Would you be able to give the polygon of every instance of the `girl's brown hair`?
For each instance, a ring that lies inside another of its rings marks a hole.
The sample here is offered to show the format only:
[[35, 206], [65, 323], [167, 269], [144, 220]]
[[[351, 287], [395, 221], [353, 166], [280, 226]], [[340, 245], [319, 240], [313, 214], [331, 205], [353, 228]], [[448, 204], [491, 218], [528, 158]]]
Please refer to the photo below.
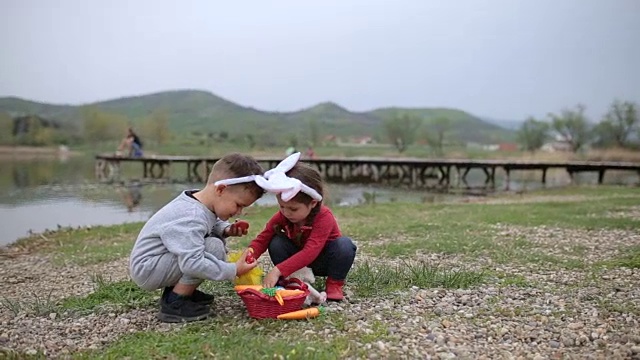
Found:
[[[285, 174], [289, 177], [299, 179], [304, 184], [315, 190], [324, 198], [324, 184], [321, 176], [318, 170], [304, 163], [299, 162]], [[306, 205], [310, 204], [314, 199], [310, 196], [300, 190], [290, 201], [300, 202]], [[316, 215], [320, 210], [323, 201], [318, 201], [317, 205], [312, 209], [307, 219], [307, 225], [311, 224]]]

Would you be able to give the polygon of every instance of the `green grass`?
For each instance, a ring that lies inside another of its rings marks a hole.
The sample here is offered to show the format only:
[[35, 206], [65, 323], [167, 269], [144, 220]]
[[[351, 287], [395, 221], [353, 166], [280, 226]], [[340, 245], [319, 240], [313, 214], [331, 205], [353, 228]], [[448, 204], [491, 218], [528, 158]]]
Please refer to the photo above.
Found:
[[75, 229], [69, 229], [37, 235], [17, 241], [15, 246], [20, 247], [28, 251], [44, 252], [49, 253], [53, 251], [55, 263], [59, 265], [71, 263], [81, 266], [116, 260], [128, 256], [131, 250], [142, 224], [138, 223], [128, 223], [128, 224]]
[[33, 314], [37, 316], [42, 316], [57, 312], [58, 308], [56, 302], [52, 300], [51, 293], [45, 294], [41, 294], [25, 292], [23, 301], [13, 300], [3, 296], [0, 299], [0, 308], [5, 308], [15, 316], [17, 316], [22, 313], [26, 313]]
[[[419, 204], [388, 203], [336, 210], [345, 231], [356, 239], [369, 239], [375, 241], [375, 245], [368, 247], [368, 251], [376, 256], [389, 257], [399, 257], [413, 255], [418, 251], [475, 256], [482, 253], [487, 254], [499, 262], [545, 263], [570, 268], [579, 268], [585, 265], [581, 261], [563, 258], [545, 253], [543, 246], [535, 244], [525, 238], [497, 236], [496, 225], [509, 225], [523, 227], [542, 226], [584, 230], [601, 229], [623, 229], [628, 230], [640, 228], [640, 221], [629, 217], [612, 218], [605, 215], [613, 209], [624, 210], [636, 205], [640, 199], [640, 191], [626, 188], [624, 193], [618, 188], [572, 188], [553, 192], [556, 196], [569, 195], [585, 196], [584, 201], [559, 202], [550, 197], [548, 201], [540, 202], [508, 204]], [[584, 246], [576, 245], [563, 254], [578, 258], [586, 252]], [[598, 201], [589, 201], [590, 196]]]
[[303, 335], [304, 330], [310, 328], [307, 323], [289, 323], [275, 320], [258, 322], [256, 321], [230, 322], [229, 319], [217, 317], [202, 323], [190, 324], [168, 333], [148, 332], [140, 332], [124, 337], [104, 350], [80, 354], [74, 358], [83, 359], [109, 359], [130, 358], [134, 359], [153, 358], [184, 359], [184, 358], [197, 359], [213, 358], [220, 359], [329, 359], [341, 358], [345, 352], [355, 353], [355, 349], [350, 349], [349, 345], [350, 339], [343, 336], [324, 340], [315, 335]]
[[600, 265], [618, 267], [634, 268], [636, 269], [640, 268], [640, 245], [638, 246], [634, 246], [627, 248], [621, 250], [622, 255], [616, 258], [601, 262]]
[[[505, 228], [515, 227], [525, 230], [538, 226], [585, 230], [594, 229], [638, 230], [640, 222], [623, 214], [640, 201], [640, 190], [633, 188], [593, 187], [550, 190], [523, 195], [545, 197], [542, 202], [498, 204], [417, 204], [389, 203], [333, 208], [344, 234], [352, 237], [359, 243], [359, 256], [366, 255], [373, 259], [356, 263], [348, 277], [347, 290], [353, 292], [353, 304], [360, 299], [401, 299], [412, 287], [456, 289], [484, 286], [535, 288], [539, 285], [522, 273], [498, 273], [493, 264], [533, 265], [546, 269], [564, 268], [592, 275], [608, 267], [640, 268], [640, 246], [621, 249], [621, 256], [594, 264], [582, 263], [589, 249], [577, 241], [560, 251], [532, 241], [518, 232], [511, 236], [499, 233]], [[144, 331], [126, 335], [101, 350], [75, 354], [79, 359], [152, 358], [218, 358], [330, 359], [368, 356], [354, 341], [371, 344], [380, 339], [389, 339], [389, 324], [370, 318], [368, 330], [352, 333], [353, 315], [340, 311], [331, 311], [319, 318], [308, 321], [285, 322], [274, 320], [254, 320], [246, 316], [229, 315], [222, 309], [217, 315], [203, 322], [172, 327], [168, 332]], [[22, 240], [16, 245], [28, 251], [51, 255], [59, 267], [69, 264], [84, 266], [127, 257], [142, 224], [133, 224], [54, 232]], [[0, 295], [0, 306], [15, 314], [28, 312], [42, 317], [54, 312], [77, 316], [105, 311], [126, 311], [133, 308], [155, 308], [158, 292], [144, 292], [129, 281], [110, 282], [104, 277], [94, 276], [95, 290], [86, 296], [67, 298], [55, 303], [45, 294], [27, 294], [27, 302], [9, 301]], [[250, 235], [229, 242], [233, 250], [245, 247], [275, 211], [276, 207], [250, 207], [243, 217], [251, 222]], [[506, 307], [496, 298], [486, 299], [490, 307], [484, 315], [521, 318], [535, 312], [527, 307]], [[607, 301], [598, 302], [598, 297], [586, 300], [592, 302], [604, 313], [638, 314], [638, 306]], [[236, 296], [228, 283], [206, 281], [201, 289], [215, 294], [218, 300]], [[437, 253], [447, 259], [460, 262], [449, 265], [422, 261], [415, 255]], [[494, 262], [486, 265], [473, 260], [487, 256]], [[25, 358], [24, 354], [0, 354], [0, 357]], [[562, 196], [584, 197], [568, 201], [557, 201]], [[607, 217], [612, 211], [621, 212], [622, 217]], [[323, 280], [319, 277], [316, 288], [322, 288]], [[326, 339], [317, 335], [330, 330]], [[41, 353], [33, 358], [45, 358]], [[586, 284], [574, 284], [579, 288]]]
[[424, 263], [412, 263], [404, 262], [396, 266], [385, 266], [375, 265], [369, 262], [365, 262], [353, 268], [349, 275], [349, 283], [356, 287], [354, 292], [357, 297], [373, 297], [388, 294], [399, 291], [405, 291], [413, 286], [424, 288], [442, 287], [447, 288], [465, 288], [482, 283], [485, 279], [485, 274], [481, 272], [445, 269]]
[[[523, 238], [497, 239], [494, 226], [498, 224], [531, 227], [543, 225], [551, 227], [582, 229], [640, 229], [640, 221], [624, 217], [612, 218], [605, 215], [613, 209], [620, 211], [636, 205], [640, 199], [640, 190], [631, 188], [603, 187], [599, 188], [572, 188], [548, 191], [549, 201], [543, 202], [508, 204], [420, 204], [390, 203], [345, 207], [335, 207], [333, 211], [339, 219], [343, 232], [358, 241], [375, 241], [377, 245], [369, 246], [368, 251], [373, 255], [387, 257], [400, 257], [414, 254], [418, 251], [473, 255], [488, 253], [497, 261], [502, 262], [518, 258], [530, 262], [563, 263], [552, 256], [547, 256], [536, 250], [536, 246]], [[17, 245], [26, 247], [33, 251], [47, 251], [55, 248], [55, 256], [59, 264], [67, 262], [83, 265], [115, 260], [128, 255], [142, 223], [63, 231], [46, 234], [43, 239], [37, 236], [19, 241]], [[248, 236], [234, 239], [233, 246], [238, 248], [246, 246], [277, 208], [256, 206], [248, 209], [244, 215], [252, 224]], [[577, 195], [585, 197], [585, 201], [554, 202], [552, 196]], [[585, 251], [578, 246], [573, 249], [573, 255], [578, 256]], [[569, 267], [578, 266], [578, 263], [568, 263]], [[589, 201], [590, 196], [598, 201]]]
[[94, 292], [82, 297], [70, 297], [63, 300], [60, 307], [62, 311], [68, 311], [78, 313], [98, 312], [102, 308], [114, 308], [127, 309], [150, 306], [156, 304], [158, 293], [145, 291], [141, 290], [136, 284], [131, 281], [107, 282], [100, 276], [94, 277], [95, 288]]

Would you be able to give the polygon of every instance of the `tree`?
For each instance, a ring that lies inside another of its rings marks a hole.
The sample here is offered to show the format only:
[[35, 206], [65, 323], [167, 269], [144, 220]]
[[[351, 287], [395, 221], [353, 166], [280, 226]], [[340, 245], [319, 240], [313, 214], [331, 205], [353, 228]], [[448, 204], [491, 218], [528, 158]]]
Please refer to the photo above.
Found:
[[249, 133], [245, 135], [245, 137], [246, 141], [250, 149], [254, 149], [256, 145], [256, 141], [254, 135], [250, 133]]
[[309, 141], [311, 145], [315, 147], [316, 145], [317, 147], [320, 142], [320, 128], [316, 119], [310, 119], [309, 122]]
[[[152, 140], [161, 145], [166, 144], [170, 140], [172, 135], [169, 126], [169, 120], [168, 113], [164, 110], [154, 110], [151, 115], [146, 118], [143, 124], [143, 131], [144, 135], [148, 137]], [[228, 138], [228, 134], [226, 134]]]
[[102, 112], [96, 106], [87, 106], [81, 110], [83, 121], [84, 129], [83, 133], [86, 141], [91, 142], [96, 142], [108, 140], [119, 140], [124, 136], [128, 121], [124, 116]]
[[36, 117], [32, 117], [30, 122], [34, 125], [31, 131], [30, 129], [29, 136], [31, 145], [40, 146], [44, 146], [53, 144], [54, 133], [54, 129], [51, 127], [47, 127], [43, 126], [40, 119]]
[[429, 145], [435, 150], [437, 155], [443, 155], [444, 151], [443, 150], [444, 142], [446, 133], [450, 130], [451, 126], [451, 120], [445, 117], [439, 117], [433, 120], [432, 124], [428, 125], [426, 134], [426, 138]]
[[13, 131], [13, 118], [8, 114], [4, 112], [0, 112], [0, 144], [5, 145], [10, 145], [14, 144]]
[[547, 122], [537, 120], [530, 116], [522, 125], [517, 134], [518, 142], [522, 145], [525, 150], [534, 152], [542, 147], [547, 140], [550, 126]]
[[391, 142], [397, 148], [400, 153], [404, 152], [410, 144], [414, 143], [417, 131], [421, 124], [422, 120], [414, 116], [407, 114], [401, 114], [395, 113], [384, 121], [384, 127], [388, 138]]
[[615, 100], [612, 104], [609, 111], [595, 129], [600, 139], [601, 145], [613, 145], [624, 148], [630, 146], [629, 137], [635, 132], [640, 130], [640, 122], [637, 111], [637, 105], [632, 102]]
[[565, 109], [561, 111], [560, 115], [552, 114], [554, 113], [548, 114], [552, 121], [552, 127], [564, 140], [568, 142], [573, 152], [579, 151], [583, 146], [587, 144], [590, 139], [591, 135], [590, 127], [584, 114], [585, 107], [582, 105], [577, 105], [575, 110]]

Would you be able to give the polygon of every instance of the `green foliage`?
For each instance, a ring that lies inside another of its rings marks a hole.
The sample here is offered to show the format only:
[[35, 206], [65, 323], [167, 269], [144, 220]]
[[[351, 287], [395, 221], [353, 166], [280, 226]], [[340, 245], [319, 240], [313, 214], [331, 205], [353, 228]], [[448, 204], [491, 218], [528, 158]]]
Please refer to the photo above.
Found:
[[13, 145], [13, 121], [12, 117], [8, 114], [4, 112], [0, 111], [0, 144], [5, 145]]
[[82, 114], [84, 129], [84, 136], [87, 141], [92, 142], [107, 140], [119, 140], [125, 135], [128, 124], [128, 120], [122, 115], [106, 113], [93, 106], [82, 107]]
[[309, 122], [309, 145], [315, 147], [319, 145], [321, 141], [321, 136], [320, 127], [318, 121], [315, 119], [310, 119]]
[[172, 133], [169, 127], [169, 121], [168, 112], [165, 110], [156, 110], [143, 121], [141, 134], [144, 135], [143, 142], [150, 142], [152, 141], [160, 145], [166, 144], [172, 138]]
[[389, 141], [396, 146], [397, 150], [401, 153], [405, 151], [409, 145], [411, 145], [415, 140], [418, 128], [419, 128], [422, 122], [420, 118], [404, 113], [396, 113], [384, 121], [384, 127]]
[[512, 141], [515, 137], [515, 133], [509, 130], [506, 130], [496, 125], [488, 123], [463, 111], [455, 109], [437, 108], [382, 108], [366, 113], [383, 120], [393, 116], [398, 112], [401, 112], [422, 119], [424, 127], [428, 129], [438, 118], [445, 118], [449, 120], [449, 126], [446, 132], [447, 138], [449, 143], [464, 143], [468, 142], [489, 143], [495, 143], [507, 141]]
[[525, 150], [533, 152], [541, 148], [548, 138], [549, 124], [543, 121], [540, 121], [530, 116], [522, 125], [518, 133], [518, 140]]
[[590, 127], [584, 114], [585, 107], [582, 105], [577, 105], [575, 110], [569, 109], [563, 109], [559, 115], [554, 114], [550, 114], [552, 121], [552, 126], [555, 131], [563, 137], [571, 146], [572, 151], [577, 152], [585, 145], [588, 143], [592, 135]]
[[[469, 141], [486, 142], [507, 140], [513, 136], [511, 132], [485, 122], [462, 111], [451, 109], [401, 109], [387, 108], [359, 113], [349, 111], [333, 103], [324, 103], [298, 111], [286, 113], [260, 111], [249, 107], [243, 107], [207, 92], [190, 90], [188, 91], [171, 91], [135, 97], [122, 98], [91, 104], [87, 107], [102, 114], [117, 115], [126, 120], [127, 125], [139, 126], [153, 113], [160, 110], [166, 112], [169, 130], [180, 137], [194, 132], [202, 134], [225, 131], [229, 134], [229, 138], [242, 137], [250, 133], [254, 136], [256, 146], [287, 146], [288, 134], [305, 134], [303, 141], [308, 141], [317, 146], [322, 135], [336, 135], [345, 140], [352, 136], [375, 136], [383, 130], [383, 121], [398, 110], [429, 122], [438, 117], [446, 117], [452, 120], [452, 131], [448, 136], [452, 141], [461, 142]], [[15, 98], [0, 98], [0, 111], [38, 114], [61, 120], [65, 131], [69, 131], [72, 125], [83, 124], [88, 116], [86, 107], [48, 105]], [[124, 128], [115, 129], [117, 139], [124, 136]], [[310, 129], [310, 122], [317, 124], [317, 131]], [[96, 129], [89, 132], [95, 134], [100, 132]]]

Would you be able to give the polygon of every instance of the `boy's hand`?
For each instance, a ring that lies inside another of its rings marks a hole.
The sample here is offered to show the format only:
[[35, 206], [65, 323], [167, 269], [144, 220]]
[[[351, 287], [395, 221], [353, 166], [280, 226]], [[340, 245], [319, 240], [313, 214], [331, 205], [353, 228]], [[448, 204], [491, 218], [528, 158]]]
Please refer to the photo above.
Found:
[[240, 257], [236, 262], [236, 276], [239, 276], [244, 274], [248, 272], [254, 268], [258, 265], [258, 262], [254, 260], [252, 263], [248, 263], [246, 260], [248, 252], [251, 250], [247, 249], [242, 253]]
[[265, 277], [263, 280], [263, 286], [266, 288], [274, 287], [278, 281], [281, 275], [281, 274], [280, 270], [276, 267], [274, 267]]
[[249, 223], [243, 220], [236, 220], [235, 222], [225, 229], [225, 235], [228, 236], [242, 236], [247, 234], [248, 233]]

